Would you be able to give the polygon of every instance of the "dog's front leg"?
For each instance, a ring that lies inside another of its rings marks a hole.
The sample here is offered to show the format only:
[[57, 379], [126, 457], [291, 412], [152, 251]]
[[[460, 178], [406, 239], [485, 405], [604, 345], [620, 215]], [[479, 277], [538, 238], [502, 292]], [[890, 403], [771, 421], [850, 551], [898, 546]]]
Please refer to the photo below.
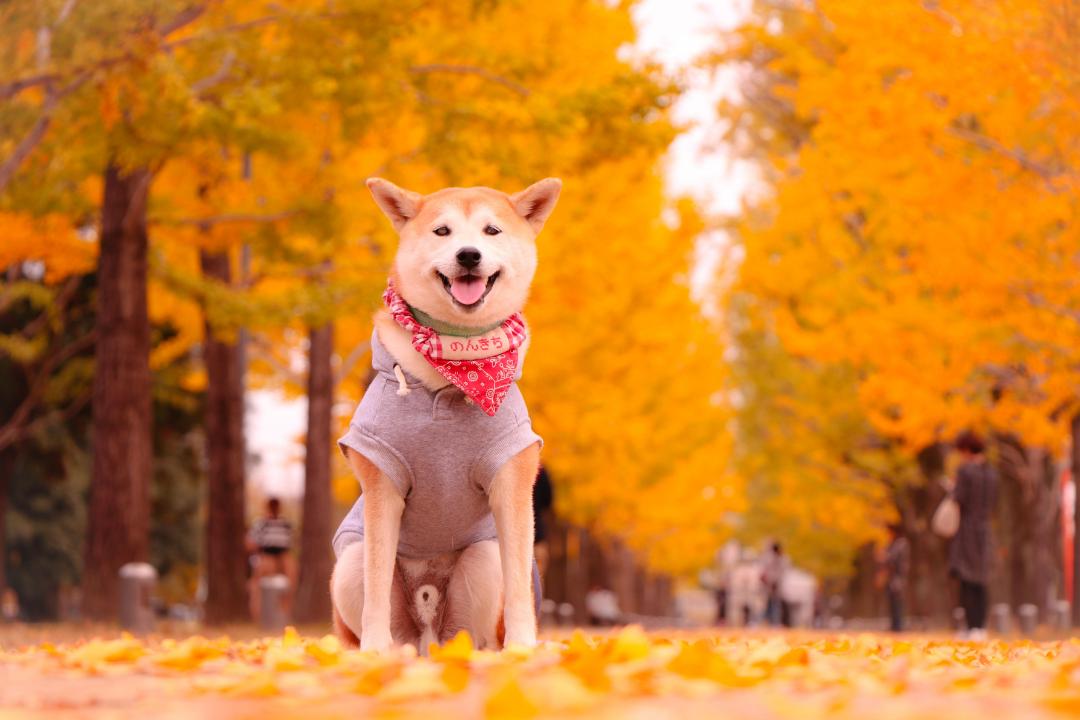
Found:
[[535, 646], [537, 640], [537, 629], [533, 593], [531, 588], [534, 539], [534, 521], [532, 503], [532, 492], [539, 466], [539, 444], [524, 450], [504, 465], [497, 473], [491, 487], [489, 498], [497, 529], [504, 588], [505, 645]]
[[[379, 651], [389, 649], [393, 642], [391, 632], [391, 592], [397, 552], [402, 512], [405, 505], [403, 497], [393, 483], [363, 457], [354, 453], [349, 456], [360, 479], [365, 498], [364, 515], [364, 603], [362, 613], [361, 649]], [[366, 465], [362, 469], [356, 465]]]

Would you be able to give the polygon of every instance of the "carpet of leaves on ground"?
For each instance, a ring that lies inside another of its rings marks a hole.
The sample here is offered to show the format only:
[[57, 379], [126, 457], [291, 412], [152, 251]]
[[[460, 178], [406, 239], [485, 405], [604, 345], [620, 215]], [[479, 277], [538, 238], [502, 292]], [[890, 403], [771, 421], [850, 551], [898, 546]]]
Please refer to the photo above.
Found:
[[200, 637], [139, 639], [126, 634], [104, 639], [0, 645], [0, 717], [74, 716], [235, 717], [578, 717], [683, 718], [724, 715], [767, 718], [862, 717], [966, 717], [1059, 717], [1080, 714], [1080, 639], [1038, 643], [1020, 640], [973, 643], [936, 638], [870, 635], [749, 634], [670, 631], [650, 633], [631, 627], [597, 637], [580, 632], [544, 642], [536, 650], [477, 651], [465, 634], [421, 659], [409, 647], [383, 655], [343, 649], [334, 637], [305, 637], [290, 628], [280, 637], [246, 640]]

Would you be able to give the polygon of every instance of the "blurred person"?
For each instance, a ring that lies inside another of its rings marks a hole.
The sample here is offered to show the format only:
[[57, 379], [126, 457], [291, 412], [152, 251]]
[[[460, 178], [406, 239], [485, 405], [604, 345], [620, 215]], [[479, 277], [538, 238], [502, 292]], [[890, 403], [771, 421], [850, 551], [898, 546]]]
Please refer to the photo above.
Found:
[[764, 613], [766, 600], [762, 578], [761, 565], [754, 551], [749, 548], [743, 548], [737, 563], [730, 574], [727, 590], [726, 608], [727, 612], [726, 619], [729, 626], [738, 627], [755, 625]]
[[546, 570], [549, 562], [550, 556], [545, 519], [545, 514], [553, 505], [553, 487], [545, 467], [541, 466], [533, 490], [534, 536], [534, 555], [538, 570], [538, 574], [542, 582], [546, 577]]
[[733, 573], [739, 562], [740, 550], [738, 543], [732, 540], [727, 543], [717, 551], [715, 559], [715, 566], [712, 576], [713, 581], [711, 587], [714, 591], [717, 610], [716, 617], [716, 625], [723, 625], [729, 621], [729, 613], [730, 591]]
[[964, 611], [968, 638], [983, 641], [986, 637], [986, 620], [988, 604], [988, 588], [991, 560], [991, 532], [990, 519], [997, 495], [998, 481], [996, 472], [985, 456], [985, 444], [977, 434], [967, 431], [958, 438], [955, 445], [962, 458], [952, 495], [960, 509], [960, 523], [949, 549], [949, 573], [960, 581], [960, 604]]
[[884, 551], [880, 560], [881, 584], [886, 594], [889, 608], [890, 628], [891, 632], [901, 632], [904, 628], [904, 598], [910, 567], [910, 545], [907, 539], [902, 533], [902, 527], [898, 524], [889, 524], [889, 542]]
[[20, 611], [18, 598], [13, 588], [8, 587], [4, 589], [0, 596], [0, 616], [6, 622], [13, 622], [19, 619]]
[[782, 624], [785, 616], [780, 589], [784, 574], [787, 569], [788, 561], [779, 542], [773, 542], [763, 557], [761, 568], [761, 580], [766, 596], [766, 621], [771, 625], [776, 626]]
[[247, 549], [253, 556], [252, 572], [249, 591], [249, 600], [253, 619], [258, 620], [260, 608], [260, 591], [259, 582], [261, 578], [273, 575], [284, 575], [289, 580], [289, 590], [285, 596], [285, 609], [287, 614], [290, 609], [292, 595], [295, 589], [296, 568], [292, 557], [293, 529], [291, 523], [281, 515], [281, 501], [277, 498], [269, 498], [266, 503], [266, 515], [255, 521], [249, 531], [247, 539]]
[[585, 605], [591, 624], [599, 626], [613, 626], [619, 624], [622, 616], [616, 593], [595, 583], [586, 594]]
[[781, 605], [781, 624], [785, 627], [807, 627], [813, 624], [818, 591], [818, 581], [813, 575], [801, 569], [789, 565], [784, 572], [780, 583], [779, 590]]

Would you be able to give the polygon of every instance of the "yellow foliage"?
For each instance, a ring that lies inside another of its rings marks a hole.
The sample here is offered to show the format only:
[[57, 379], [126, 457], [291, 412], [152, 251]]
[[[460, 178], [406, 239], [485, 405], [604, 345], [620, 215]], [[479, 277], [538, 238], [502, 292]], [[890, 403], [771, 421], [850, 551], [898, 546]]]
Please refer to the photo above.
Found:
[[811, 5], [760, 3], [717, 60], [751, 62], [758, 81], [724, 111], [736, 124], [731, 139], [759, 165], [765, 186], [733, 226], [743, 257], [725, 299], [754, 344], [776, 360], [780, 376], [746, 373], [735, 388], [789, 421], [783, 437], [761, 422], [754, 431], [774, 456], [760, 461], [801, 506], [821, 501], [818, 522], [859, 542], [888, 517], [880, 511], [884, 490], [910, 474], [917, 451], [969, 427], [1015, 434], [1027, 443], [1060, 452], [1067, 438], [1066, 423], [1080, 408], [1080, 293], [1080, 192], [1080, 67], [1080, 42], [1069, 21], [1080, 9], [1076, 1], [983, 3], [828, 0]]
[[[3, 249], [0, 261], [41, 258], [50, 277], [91, 268], [93, 243], [41, 255], [41, 236], [78, 243], [73, 227], [96, 215], [103, 161], [154, 169], [147, 209], [151, 248], [150, 317], [175, 333], [154, 348], [153, 367], [169, 364], [200, 342], [208, 324], [223, 339], [246, 329], [253, 381], [303, 393], [302, 357], [308, 328], [333, 321], [338, 376], [336, 409], [340, 426], [367, 383], [367, 341], [396, 240], [362, 186], [375, 173], [425, 193], [447, 185], [482, 184], [513, 191], [547, 175], [566, 180], [562, 203], [540, 240], [540, 269], [527, 313], [535, 334], [522, 385], [546, 448], [560, 513], [636, 547], [654, 568], [686, 573], [705, 563], [730, 530], [727, 518], [743, 508], [743, 487], [722, 460], [728, 449], [721, 339], [688, 285], [700, 220], [683, 204], [673, 226], [660, 219], [668, 207], [657, 166], [675, 131], [666, 113], [676, 87], [653, 66], [627, 61], [624, 48], [635, 40], [630, 4], [587, 0], [486, 3], [346, 0], [328, 15], [323, 1], [290, 2], [288, 11], [247, 0], [210, 3], [165, 39], [129, 1], [75, 5], [65, 30], [73, 34], [40, 69], [31, 44], [0, 58], [0, 73], [20, 77], [45, 69], [70, 82], [81, 80], [80, 68], [97, 67], [92, 83], [77, 84], [58, 106], [51, 128], [0, 206], [25, 209], [0, 216], [20, 241]], [[226, 284], [201, 275], [199, 252], [228, 254], [234, 279]], [[345, 503], [355, 496], [356, 486], [339, 457], [333, 497]], [[43, 99], [27, 91], [15, 99], [27, 117], [42, 110]], [[158, 12], [186, 17], [187, 5], [168, 1]], [[3, 17], [15, 28], [30, 22], [15, 14]], [[184, 386], [197, 389], [203, 378], [191, 373]]]
[[1080, 125], [1080, 73], [1070, 60], [1080, 49], [1074, 34], [1066, 33], [1058, 3], [1002, 2], [989, 7], [954, 2], [929, 8], [897, 1], [867, 5], [839, 0], [821, 5], [834, 51], [812, 58], [777, 47], [799, 80], [791, 95], [795, 113], [813, 119], [813, 128], [794, 162], [799, 171], [779, 177], [768, 202], [769, 223], [744, 226], [747, 257], [741, 274], [746, 288], [787, 304], [781, 338], [797, 352], [831, 362], [849, 362], [864, 373], [859, 397], [877, 428], [917, 448], [973, 424], [1019, 433], [1031, 443], [1059, 448], [1064, 440], [1062, 407], [1077, 407], [1075, 385], [1080, 329], [1075, 281], [1077, 274], [1080, 151], [1073, 140]]
[[[69, 712], [204, 712], [214, 716], [247, 713], [279, 717], [302, 711], [312, 716], [352, 713], [405, 716], [433, 713], [510, 718], [578, 714], [600, 717], [655, 716], [677, 709], [688, 717], [711, 716], [719, 705], [747, 717], [863, 717], [868, 706], [889, 717], [983, 716], [989, 706], [1002, 716], [1040, 716], [1045, 709], [1070, 714], [1080, 701], [1076, 691], [1080, 670], [1080, 644], [1074, 641], [995, 640], [978, 643], [917, 636], [806, 634], [737, 635], [698, 631], [647, 632], [631, 626], [607, 635], [587, 636], [579, 631], [568, 639], [546, 641], [533, 650], [512, 652], [475, 651], [464, 635], [430, 658], [418, 657], [413, 649], [396, 649], [385, 655], [341, 649], [332, 638], [305, 638], [295, 634], [248, 641], [194, 637], [181, 640], [93, 639], [70, 644], [45, 643], [0, 651], [0, 668], [15, 685], [5, 686], [5, 707], [14, 711], [62, 708]], [[79, 694], [58, 696], [57, 688], [79, 679]]]
[[23, 213], [0, 212], [0, 268], [6, 268], [16, 263], [29, 261], [41, 263], [44, 271], [44, 281], [52, 285], [71, 275], [88, 272], [96, 263], [97, 245], [81, 237], [69, 217], [58, 214], [50, 214], [38, 218]]

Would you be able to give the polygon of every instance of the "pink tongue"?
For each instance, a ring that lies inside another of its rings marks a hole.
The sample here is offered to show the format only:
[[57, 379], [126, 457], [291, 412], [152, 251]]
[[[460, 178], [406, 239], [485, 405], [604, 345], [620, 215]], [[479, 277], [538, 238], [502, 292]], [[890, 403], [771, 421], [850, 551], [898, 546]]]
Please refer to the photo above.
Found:
[[464, 305], [471, 305], [480, 300], [484, 293], [486, 288], [486, 283], [484, 279], [473, 276], [456, 277], [452, 282], [451, 287], [451, 293], [458, 302]]

